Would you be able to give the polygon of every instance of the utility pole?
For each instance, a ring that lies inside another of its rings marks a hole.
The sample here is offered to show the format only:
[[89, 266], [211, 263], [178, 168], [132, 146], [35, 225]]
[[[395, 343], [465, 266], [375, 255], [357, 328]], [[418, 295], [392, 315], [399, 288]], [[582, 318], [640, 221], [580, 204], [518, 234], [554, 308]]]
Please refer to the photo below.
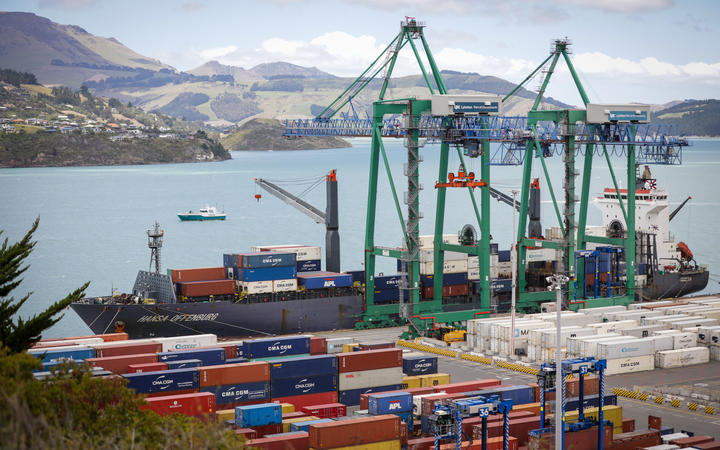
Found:
[[563, 274], [556, 274], [546, 278], [546, 280], [550, 285], [547, 290], [556, 290], [556, 374], [556, 394], [555, 417], [555, 449], [563, 449], [564, 433], [564, 381], [562, 369], [562, 355], [561, 346], [562, 342], [561, 331], [561, 323], [562, 301], [563, 296], [562, 291], [563, 286], [568, 283], [569, 278]]
[[511, 300], [511, 330], [510, 353], [511, 355], [515, 355], [515, 329], [516, 307], [516, 289], [517, 267], [517, 253], [516, 230], [517, 225], [516, 222], [516, 216], [517, 210], [516, 199], [519, 192], [518, 190], [512, 190], [513, 200], [513, 235], [512, 233], [513, 240], [511, 250], [512, 283]]

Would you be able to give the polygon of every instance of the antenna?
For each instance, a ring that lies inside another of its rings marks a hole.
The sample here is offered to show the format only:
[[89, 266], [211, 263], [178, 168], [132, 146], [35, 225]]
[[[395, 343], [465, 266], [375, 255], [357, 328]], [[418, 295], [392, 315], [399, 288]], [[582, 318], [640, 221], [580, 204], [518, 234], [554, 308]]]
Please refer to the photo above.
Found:
[[160, 273], [160, 252], [163, 242], [164, 231], [160, 229], [160, 224], [156, 221], [153, 230], [147, 230], [148, 240], [148, 246], [151, 251], [149, 271], [152, 272], [153, 261], [155, 264], [155, 273]]

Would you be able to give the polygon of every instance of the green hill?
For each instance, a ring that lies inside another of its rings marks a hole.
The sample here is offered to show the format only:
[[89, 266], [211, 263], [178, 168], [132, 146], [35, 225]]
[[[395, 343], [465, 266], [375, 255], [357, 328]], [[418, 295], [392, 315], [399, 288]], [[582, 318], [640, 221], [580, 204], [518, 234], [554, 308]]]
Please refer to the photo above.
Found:
[[652, 121], [654, 123], [672, 126], [672, 133], [687, 136], [720, 136], [720, 100], [688, 100], [673, 105], [668, 108], [655, 112]]
[[283, 137], [284, 126], [280, 121], [271, 119], [254, 119], [247, 122], [236, 131], [226, 137], [221, 139], [221, 143], [230, 150], [303, 150], [310, 149], [343, 148], [351, 147], [350, 143], [340, 138], [334, 137], [305, 137], [297, 139], [290, 139]]

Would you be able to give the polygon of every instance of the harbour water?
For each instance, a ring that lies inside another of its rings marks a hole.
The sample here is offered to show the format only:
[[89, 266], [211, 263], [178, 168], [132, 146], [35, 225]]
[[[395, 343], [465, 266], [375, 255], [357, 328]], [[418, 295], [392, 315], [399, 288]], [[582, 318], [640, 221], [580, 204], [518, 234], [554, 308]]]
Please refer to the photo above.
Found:
[[[11, 243], [21, 238], [38, 215], [41, 223], [35, 237], [38, 243], [28, 262], [31, 266], [13, 297], [17, 298], [32, 290], [33, 295], [20, 311], [24, 317], [38, 312], [89, 280], [88, 295], [109, 295], [112, 290], [130, 291], [138, 269], [150, 267], [145, 231], [157, 220], [165, 232], [162, 269], [222, 265], [222, 252], [248, 251], [252, 245], [294, 243], [324, 246], [324, 227], [256, 187], [253, 181], [254, 176], [274, 181], [296, 194], [308, 187], [298, 179], [316, 178], [336, 167], [339, 181], [342, 270], [362, 270], [369, 163], [369, 139], [353, 139], [354, 148], [309, 151], [257, 152], [233, 152], [233, 159], [225, 162], [142, 166], [0, 169], [0, 228]], [[670, 224], [677, 241], [686, 241], [699, 263], [709, 264], [712, 276], [706, 292], [720, 292], [720, 233], [716, 227], [720, 220], [720, 139], [694, 140], [692, 146], [684, 149], [682, 166], [650, 166], [655, 178], [670, 194], [672, 207], [691, 195], [692, 199]], [[429, 144], [422, 148], [421, 182], [425, 188], [421, 193], [421, 234], [433, 233], [435, 210], [435, 183], [438, 173], [438, 146]], [[375, 243], [388, 246], [400, 246], [401, 229], [386, 177], [381, 171]], [[477, 225], [466, 189], [449, 191], [446, 208], [445, 233], [457, 233], [465, 223]], [[511, 207], [493, 201], [491, 212], [492, 237], [504, 250], [511, 240], [513, 215]], [[406, 153], [401, 140], [390, 140], [385, 143], [401, 205], [407, 185], [402, 174]], [[507, 193], [520, 187], [521, 167], [492, 167], [491, 185]], [[176, 213], [199, 208], [207, 203], [227, 212], [227, 221], [180, 222]], [[85, 334], [90, 329], [69, 309], [64, 318], [45, 335], [51, 337]], [[538, 161], [532, 174], [541, 180], [543, 228], [558, 225], [542, 170]], [[595, 158], [590, 195], [596, 195], [612, 183], [604, 158]], [[557, 198], [562, 199], [562, 160], [557, 156], [547, 161], [551, 179]], [[302, 198], [324, 210], [325, 192], [323, 183]], [[625, 187], [625, 159], [612, 160], [617, 176]], [[394, 260], [380, 259], [377, 271], [394, 274]], [[600, 214], [591, 206], [588, 224], [600, 224]], [[480, 160], [469, 160], [470, 169], [480, 176]], [[450, 171], [456, 172], [459, 161], [451, 156]], [[263, 195], [258, 202], [254, 194]]]

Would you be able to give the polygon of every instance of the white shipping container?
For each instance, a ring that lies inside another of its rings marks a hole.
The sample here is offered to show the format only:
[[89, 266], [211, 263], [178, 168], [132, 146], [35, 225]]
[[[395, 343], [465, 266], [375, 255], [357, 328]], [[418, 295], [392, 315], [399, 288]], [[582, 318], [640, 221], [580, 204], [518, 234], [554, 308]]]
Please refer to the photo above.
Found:
[[602, 316], [602, 314], [612, 312], [617, 312], [626, 311], [627, 309], [625, 306], [617, 305], [615, 306], [599, 307], [579, 310], [579, 312], [588, 315], [597, 315]]
[[480, 278], [480, 273], [479, 268], [469, 268], [468, 271], [468, 279], [471, 280], [479, 280]]
[[711, 344], [711, 335], [713, 331], [720, 331], [720, 326], [703, 326], [699, 327], [698, 334], [698, 342], [707, 345]]
[[658, 306], [667, 305], [674, 303], [673, 301], [665, 300], [659, 300], [661, 301], [647, 302], [633, 303], [627, 306], [627, 310], [637, 310], [648, 309], [644, 307], [654, 307]]
[[[568, 326], [585, 326], [596, 321], [593, 317], [578, 313], [571, 313], [567, 314], [561, 314], [561, 322], [563, 327]], [[557, 322], [557, 317], [553, 317], [546, 319], [549, 323], [556, 324]]]
[[706, 347], [692, 347], [683, 349], [662, 351], [657, 353], [656, 362], [657, 366], [661, 368], [674, 368], [707, 363], [710, 359], [710, 350]]
[[720, 330], [712, 330], [710, 334], [710, 345], [720, 345]]
[[632, 337], [627, 337], [627, 340], [622, 341], [604, 342], [597, 343], [597, 359], [615, 359], [629, 357], [652, 355], [655, 351], [654, 345], [655, 341], [653, 338], [643, 338], [639, 339]]
[[469, 256], [468, 259], [468, 269], [479, 269], [479, 258], [476, 256]]
[[413, 414], [417, 416], [421, 416], [422, 406], [422, 400], [423, 398], [435, 395], [446, 394], [446, 391], [434, 393], [429, 394], [415, 395], [412, 397], [413, 405]]
[[402, 384], [403, 375], [402, 371], [402, 367], [389, 367], [384, 369], [366, 370], [362, 370], [355, 372], [343, 372], [338, 375], [338, 391], [347, 391], [353, 389], [361, 389], [379, 386], [387, 386], [393, 384]]
[[707, 318], [716, 319], [720, 320], [720, 309], [714, 308], [710, 310], [701, 311], [694, 313], [697, 315], [701, 317]]
[[[444, 261], [443, 269], [443, 273], [460, 273], [467, 272], [468, 270], [467, 260], [460, 260], [456, 261]], [[434, 262], [429, 262], [427, 263], [420, 263], [420, 273], [424, 275], [434, 274]]]
[[631, 328], [620, 330], [621, 334], [629, 336], [639, 337], [637, 338], [648, 337], [654, 335], [654, 332], [659, 331], [663, 329], [663, 325], [650, 325], [642, 327], [636, 328]]
[[579, 346], [575, 350], [576, 356], [581, 357], [597, 357], [598, 347], [599, 343], [603, 343], [620, 342], [632, 339], [632, 337], [624, 336], [618, 336], [614, 337], [596, 340], [590, 340], [580, 341]]
[[568, 338], [566, 342], [566, 346], [568, 354], [572, 356], [578, 353], [580, 349], [582, 342], [586, 341], [601, 340], [606, 339], [612, 337], [618, 337], [622, 336], [618, 333], [605, 333], [601, 334], [586, 336], [580, 336], [573, 338]]
[[183, 336], [159, 338], [154, 339], [162, 344], [162, 351], [167, 351], [186, 350], [201, 347], [212, 346], [217, 344], [217, 336], [213, 334], [204, 334], [200, 335]]
[[714, 345], [709, 347], [711, 360], [718, 361], [720, 361], [720, 346], [714, 346]]
[[243, 291], [247, 294], [254, 294], [269, 293], [273, 292], [273, 281], [268, 281], [246, 282], [242, 281], [240, 284]]
[[[434, 235], [419, 235], [419, 244], [420, 248], [425, 249], [434, 247]], [[458, 234], [442, 234], [442, 241], [447, 244], [452, 244], [459, 245], [459, 239]]]
[[621, 320], [623, 321], [611, 322], [606, 322], [586, 324], [588, 325], [586, 326], [597, 329], [598, 333], [620, 333], [622, 329], [635, 328], [638, 326], [638, 322], [634, 320]]
[[684, 332], [683, 333], [672, 335], [673, 341], [673, 349], [675, 350], [692, 348], [698, 346], [698, 333]]
[[[591, 328], [579, 328], [566, 331], [565, 327], [562, 327], [561, 342], [563, 346], [567, 346], [567, 339], [571, 338], [596, 335], [597, 331]], [[554, 330], [550, 332], [543, 333], [541, 346], [548, 348], [556, 346], [556, 338], [557, 332]]]
[[641, 310], [639, 311], [628, 311], [610, 312], [603, 314], [603, 319], [610, 321], [631, 320], [635, 320], [640, 321], [647, 317], [654, 317], [663, 316], [662, 312], [658, 311]]
[[278, 292], [297, 291], [297, 279], [287, 279], [285, 280], [273, 280], [273, 292]]
[[718, 320], [714, 319], [702, 318], [698, 317], [683, 321], [679, 321], [670, 323], [670, 326], [674, 329], [680, 330], [684, 328], [690, 327], [709, 326], [718, 325]]
[[[105, 342], [102, 338], [77, 338], [79, 339], [56, 340], [50, 340], [39, 342], [39, 344], [42, 344], [42, 349], [45, 350], [56, 347], [72, 348], [72, 346], [90, 346], [90, 347], [101, 344]], [[127, 341], [122, 341], [127, 343]]]
[[512, 327], [512, 323], [499, 325], [497, 337], [499, 339], [509, 341], [511, 337], [511, 333], [514, 334], [516, 341], [527, 341], [531, 330], [541, 328], [547, 328], [547, 322], [539, 321], [520, 323], [516, 320], [514, 331], [511, 331]]
[[[673, 450], [669, 443], [677, 439], [683, 439], [689, 437], [689, 435], [683, 432], [674, 433], [663, 435], [661, 435], [661, 439], [664, 445], [668, 445], [664, 448], [658, 449], [657, 450]], [[675, 446], [674, 449], [680, 448], [679, 446]]]
[[678, 314], [680, 315], [675, 315], [652, 317], [645, 318], [640, 322], [644, 325], [649, 324], [663, 324], [668, 325], [672, 322], [684, 320], [688, 320], [692, 318], [690, 315], [682, 314]]
[[605, 371], [605, 375], [612, 375], [624, 373], [628, 373], [654, 370], [654, 355], [646, 355], [644, 356], [640, 356], [627, 358], [613, 359], [607, 360], [607, 367]]
[[341, 353], [344, 345], [353, 343], [353, 338], [349, 337], [342, 337], [340, 338], [330, 338], [326, 339], [327, 353]]
[[298, 261], [320, 260], [322, 256], [322, 249], [318, 246], [309, 246], [297, 244], [288, 244], [284, 245], [256, 246], [251, 247], [251, 251], [256, 252], [260, 252], [264, 249], [272, 251], [295, 253], [297, 262]]
[[672, 350], [674, 346], [674, 340], [672, 335], [660, 335], [658, 336], [654, 336], [650, 337], [655, 340], [655, 350], [656, 352], [668, 350]]
[[[430, 262], [434, 261], [434, 248], [427, 248], [425, 249], [419, 249], [419, 259], [420, 263]], [[468, 260], [468, 255], [464, 253], [448, 251], [444, 251], [444, 261], [461, 260]]]
[[526, 257], [526, 262], [545, 261], [554, 261], [558, 259], [558, 253], [555, 249], [547, 248], [537, 249], [527, 250]]

